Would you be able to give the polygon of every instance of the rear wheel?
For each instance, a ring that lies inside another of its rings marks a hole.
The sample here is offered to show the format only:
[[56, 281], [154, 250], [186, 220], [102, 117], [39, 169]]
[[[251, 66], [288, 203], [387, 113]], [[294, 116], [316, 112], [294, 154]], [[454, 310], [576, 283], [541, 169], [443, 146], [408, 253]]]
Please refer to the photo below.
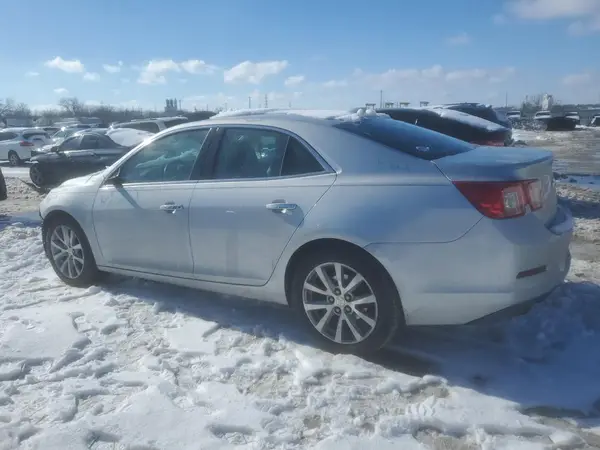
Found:
[[33, 164], [30, 169], [30, 178], [34, 185], [38, 187], [43, 187], [46, 183], [46, 177], [42, 170], [39, 166], [39, 164]]
[[327, 252], [310, 254], [299, 263], [293, 279], [290, 294], [290, 304], [306, 321], [313, 335], [329, 350], [336, 352], [363, 353], [379, 350], [393, 337], [399, 325], [404, 323], [399, 297], [394, 284], [385, 270], [374, 261], [357, 252], [344, 249], [333, 249]]
[[22, 164], [22, 161], [18, 155], [14, 150], [11, 150], [8, 155], [9, 164], [14, 167]]
[[101, 279], [101, 274], [98, 269], [88, 241], [81, 227], [71, 218], [62, 215], [55, 218], [45, 227], [44, 240], [45, 251], [55, 272], [62, 281], [69, 285], [77, 287], [87, 287], [94, 284]]

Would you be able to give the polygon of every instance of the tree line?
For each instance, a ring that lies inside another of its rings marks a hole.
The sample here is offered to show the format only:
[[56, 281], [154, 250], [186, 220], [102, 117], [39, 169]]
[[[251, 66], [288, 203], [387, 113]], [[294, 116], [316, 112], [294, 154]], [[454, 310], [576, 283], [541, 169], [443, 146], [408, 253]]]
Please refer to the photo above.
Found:
[[[139, 108], [121, 108], [110, 105], [87, 105], [79, 100], [77, 97], [63, 97], [59, 101], [56, 109], [49, 108], [37, 111], [32, 111], [26, 103], [18, 102], [10, 98], [0, 99], [0, 122], [6, 119], [12, 118], [17, 119], [27, 119], [36, 120], [42, 118], [47, 124], [51, 124], [67, 118], [96, 117], [103, 123], [108, 124], [112, 122], [120, 122], [157, 116], [158, 112]], [[185, 114], [185, 111], [177, 111], [176, 114]]]

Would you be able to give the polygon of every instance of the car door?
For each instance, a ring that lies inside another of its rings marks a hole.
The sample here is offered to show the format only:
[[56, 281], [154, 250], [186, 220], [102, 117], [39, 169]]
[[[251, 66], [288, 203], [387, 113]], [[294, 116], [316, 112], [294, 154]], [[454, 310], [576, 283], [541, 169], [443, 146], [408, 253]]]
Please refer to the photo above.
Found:
[[107, 180], [96, 195], [92, 212], [96, 237], [106, 266], [172, 276], [184, 277], [193, 275], [193, 262], [189, 238], [189, 206], [196, 179], [194, 172], [198, 158], [204, 150], [204, 143], [211, 129], [205, 128], [178, 131], [149, 142], [127, 158], [113, 171], [112, 180]]
[[14, 133], [6, 132], [0, 132], [0, 160], [8, 160], [9, 142], [11, 140], [11, 136], [15, 134]]
[[306, 215], [335, 181], [336, 174], [317, 154], [298, 138], [279, 130], [259, 127], [236, 127], [222, 127], [219, 131], [219, 144], [214, 146], [214, 157], [212, 179], [199, 181], [194, 190], [190, 205], [190, 238], [194, 260], [194, 274], [201, 280], [250, 285], [263, 285], [268, 281], [284, 249]]

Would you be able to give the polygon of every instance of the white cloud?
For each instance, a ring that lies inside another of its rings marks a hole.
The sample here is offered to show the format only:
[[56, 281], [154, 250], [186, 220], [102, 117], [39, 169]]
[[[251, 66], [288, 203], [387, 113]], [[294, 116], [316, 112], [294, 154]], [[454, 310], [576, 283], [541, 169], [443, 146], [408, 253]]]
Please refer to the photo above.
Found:
[[470, 43], [470, 39], [469, 35], [465, 32], [462, 32], [454, 36], [452, 36], [446, 39], [446, 43], [450, 45], [456, 46], [469, 44]]
[[590, 83], [593, 79], [592, 73], [587, 72], [577, 73], [568, 75], [563, 78], [562, 82], [566, 85], [571, 86], [586, 85]]
[[26, 78], [27, 77], [35, 77], [39, 76], [39, 72], [33, 71], [29, 71], [25, 73]]
[[257, 62], [245, 61], [229, 69], [224, 71], [224, 81], [227, 83], [235, 83], [242, 82], [254, 84], [259, 84], [265, 77], [276, 75], [280, 73], [288, 67], [288, 61], [283, 60], [281, 61], [271, 61]]
[[47, 67], [64, 71], [70, 73], [81, 73], [85, 71], [85, 67], [80, 60], [66, 60], [58, 56], [53, 59], [47, 61], [43, 64]]
[[115, 65], [107, 64], [103, 64], [103, 69], [108, 73], [118, 73], [120, 72], [123, 65], [123, 61], [117, 61], [119, 62]]
[[180, 67], [185, 71], [192, 74], [213, 74], [218, 68], [217, 66], [209, 64], [202, 60], [195, 59], [191, 60], [184, 61], [180, 63]]
[[600, 31], [600, 1], [596, 0], [511, 0], [507, 5], [507, 9], [512, 15], [521, 19], [543, 21], [547, 20], [566, 19], [574, 20], [567, 29], [572, 34], [577, 35], [590, 33]]
[[343, 79], [341, 80], [330, 80], [323, 83], [323, 87], [330, 88], [337, 88], [344, 87], [348, 86], [348, 81]]
[[286, 86], [295, 86], [300, 84], [305, 81], [305, 76], [303, 75], [294, 75], [296, 76], [291, 76], [287, 78], [284, 82], [285, 87]]
[[171, 59], [165, 59], [161, 60], [151, 60], [142, 68], [137, 83], [153, 85], [160, 84], [165, 84], [167, 81], [165, 74], [169, 72], [174, 72], [178, 73], [184, 71], [191, 74], [212, 74], [217, 70], [217, 66], [211, 65], [201, 60], [187, 60], [179, 63]]
[[180, 72], [181, 70], [178, 64], [174, 61], [169, 59], [169, 60], [150, 60], [145, 67], [143, 67], [138, 79], [138, 83], [151, 85], [160, 84], [166, 84], [166, 77], [162, 74], [169, 72]]
[[68, 93], [69, 91], [65, 88], [57, 88], [53, 91], [57, 94], [63, 95]]
[[100, 77], [98, 73], [90, 72], [86, 72], [83, 77], [84, 80], [87, 81], [99, 81]]
[[490, 69], [476, 68], [453, 70], [447, 71], [440, 65], [436, 65], [423, 69], [410, 68], [406, 69], [390, 69], [384, 72], [372, 74], [366, 73], [359, 69], [355, 70], [353, 75], [355, 83], [366, 85], [376, 89], [393, 88], [400, 87], [409, 83], [438, 83], [436, 84], [463, 82], [470, 81], [477, 82], [498, 83], [503, 82], [515, 74], [516, 70], [512, 67], [508, 67], [499, 69]]

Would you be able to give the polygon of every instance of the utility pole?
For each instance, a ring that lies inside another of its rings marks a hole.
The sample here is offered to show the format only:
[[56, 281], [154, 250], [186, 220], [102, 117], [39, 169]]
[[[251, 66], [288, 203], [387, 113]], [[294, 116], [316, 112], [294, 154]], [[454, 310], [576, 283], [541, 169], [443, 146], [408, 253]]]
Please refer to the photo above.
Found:
[[249, 96], [248, 99], [248, 109], [251, 109], [251, 98], [253, 97]]
[[383, 90], [380, 90], [380, 103], [379, 107], [382, 108], [383, 106]]
[[268, 108], [268, 94], [265, 94], [264, 104], [264, 108]]
[[505, 107], [508, 107], [508, 92], [506, 92], [505, 101]]

